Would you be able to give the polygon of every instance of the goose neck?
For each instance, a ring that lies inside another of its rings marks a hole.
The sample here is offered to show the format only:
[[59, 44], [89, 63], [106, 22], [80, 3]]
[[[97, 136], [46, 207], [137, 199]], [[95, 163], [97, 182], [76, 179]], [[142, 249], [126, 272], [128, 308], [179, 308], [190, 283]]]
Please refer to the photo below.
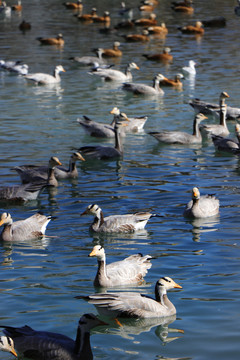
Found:
[[77, 336], [76, 336], [74, 352], [80, 360], [85, 358], [91, 360], [89, 359], [93, 359], [93, 356], [90, 343], [90, 332], [88, 331], [84, 331], [79, 325], [77, 332]]

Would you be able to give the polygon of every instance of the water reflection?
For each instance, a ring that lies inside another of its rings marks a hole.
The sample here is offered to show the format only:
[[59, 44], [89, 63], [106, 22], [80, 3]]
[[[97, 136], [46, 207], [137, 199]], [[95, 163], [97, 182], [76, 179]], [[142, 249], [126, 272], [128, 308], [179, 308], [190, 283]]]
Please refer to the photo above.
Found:
[[220, 217], [218, 216], [215, 217], [203, 218], [189, 220], [186, 222], [191, 224], [193, 228], [192, 229], [193, 241], [198, 242], [201, 240], [201, 235], [209, 232], [213, 232], [218, 230], [218, 229], [217, 225], [220, 224]]

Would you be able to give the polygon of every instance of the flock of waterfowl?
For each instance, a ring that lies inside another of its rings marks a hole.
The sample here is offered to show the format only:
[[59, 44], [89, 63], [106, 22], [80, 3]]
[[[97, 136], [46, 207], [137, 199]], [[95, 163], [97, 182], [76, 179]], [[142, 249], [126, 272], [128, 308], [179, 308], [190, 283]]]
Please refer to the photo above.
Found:
[[[22, 183], [15, 186], [1, 186], [0, 191], [0, 200], [3, 204], [8, 202], [20, 204], [37, 198], [44, 188], [58, 186], [58, 179], [78, 178], [77, 161], [87, 161], [90, 157], [101, 161], [123, 157], [122, 137], [141, 131], [149, 117], [130, 117], [115, 106], [110, 113], [115, 115], [111, 124], [101, 123], [86, 116], [77, 120], [78, 124], [91, 136], [100, 138], [115, 138], [115, 146], [93, 145], [82, 146], [71, 155], [68, 168], [63, 168], [59, 158], [50, 154], [49, 165], [20, 165], [13, 168], [19, 175]], [[2, 325], [5, 336], [0, 337], [0, 349], [11, 352], [15, 357], [19, 353], [31, 359], [54, 359], [58, 360], [77, 359], [93, 359], [90, 344], [90, 331], [94, 326], [107, 325], [92, 314], [84, 314], [79, 321], [76, 339], [75, 341], [61, 334], [33, 330], [28, 325], [18, 328]], [[178, 131], [157, 131], [148, 133], [162, 144], [201, 144], [203, 137], [211, 139], [218, 151], [225, 151], [239, 155], [240, 127], [236, 124], [237, 140], [228, 138], [229, 132], [226, 120], [240, 118], [240, 108], [231, 108], [225, 102], [230, 96], [223, 90], [219, 95], [219, 104], [212, 104], [196, 99], [191, 100], [190, 104], [196, 112], [193, 124], [193, 133]], [[119, 82], [122, 89], [135, 95], [152, 96], [163, 96], [164, 92], [161, 86], [171, 86], [181, 90], [183, 86], [182, 79], [196, 76], [195, 61], [189, 59], [189, 65], [182, 67], [174, 79], [169, 79], [160, 73], [153, 75], [153, 86], [143, 83], [133, 82], [132, 70], [138, 70], [139, 66], [130, 59], [124, 72], [114, 68], [106, 59], [123, 56], [119, 41], [114, 41], [113, 48], [100, 48], [94, 49], [96, 56], [72, 57], [68, 60], [89, 67], [88, 74], [99, 77], [107, 81]], [[76, 297], [83, 299], [96, 306], [100, 314], [116, 317], [146, 318], [176, 315], [176, 309], [167, 296], [168, 289], [183, 288], [166, 275], [157, 281], [155, 289], [155, 299], [136, 292], [106, 292]], [[164, 38], [168, 35], [166, 23], [160, 23], [154, 12], [160, 1], [144, 1], [140, 4], [136, 3], [142, 16], [138, 19], [133, 20], [133, 8], [128, 8], [123, 2], [119, 13], [123, 20], [111, 29], [111, 13], [106, 10], [102, 16], [98, 16], [96, 7], [89, 13], [84, 13], [85, 5], [84, 1], [79, 0], [75, 2], [64, 2], [64, 7], [78, 12], [74, 14], [79, 22], [104, 24], [103, 33], [134, 29], [136, 33], [120, 35], [126, 42], [149, 42], [151, 34], [157, 34]], [[95, 245], [89, 257], [97, 256], [98, 270], [93, 284], [97, 287], [110, 287], [141, 282], [152, 265], [150, 255], [135, 254], [117, 262], [106, 265], [106, 257], [104, 249], [101, 245]], [[139, 212], [131, 214], [120, 214], [104, 217], [102, 209], [96, 204], [92, 204], [80, 215], [91, 215], [95, 218], [90, 226], [90, 232], [101, 233], [129, 233], [144, 229], [149, 219], [159, 215], [148, 212]], [[52, 216], [46, 216], [39, 212], [28, 218], [14, 222], [10, 214], [4, 211], [0, 218], [0, 224], [3, 228], [1, 235], [1, 241], [19, 241], [40, 237], [44, 235]], [[219, 201], [213, 193], [201, 196], [198, 187], [193, 187], [192, 198], [186, 205], [183, 215], [192, 218], [203, 218], [219, 215]], [[14, 72], [28, 80], [40, 85], [56, 84], [61, 81], [60, 72], [66, 72], [62, 65], [57, 65], [52, 75], [40, 72], [29, 73], [27, 64], [11, 60], [0, 60], [0, 67], [5, 71]], [[182, 33], [204, 36], [204, 26], [226, 26], [225, 18], [215, 18], [212, 22], [197, 21], [195, 25], [183, 25], [179, 29]], [[170, 47], [164, 47], [162, 53], [142, 54], [147, 60], [168, 63], [173, 61]], [[172, 11], [190, 15], [195, 11], [192, 0], [171, 2]], [[36, 38], [41, 44], [64, 47], [64, 36], [60, 33], [54, 38]], [[5, 2], [0, 3], [0, 14], [5, 15], [12, 11], [22, 11], [22, 4], [19, 0], [18, 3], [9, 8]], [[219, 118], [219, 124], [201, 123], [212, 116]], [[32, 29], [30, 24], [23, 21], [18, 27], [24, 31]], [[239, 15], [236, 7], [235, 13]]]

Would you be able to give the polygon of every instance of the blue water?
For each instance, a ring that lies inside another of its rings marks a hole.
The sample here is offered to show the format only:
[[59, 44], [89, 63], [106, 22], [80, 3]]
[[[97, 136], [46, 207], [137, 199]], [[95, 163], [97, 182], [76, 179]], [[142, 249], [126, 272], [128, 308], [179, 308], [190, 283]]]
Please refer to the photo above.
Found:
[[[93, 306], [81, 300], [76, 300], [73, 296], [94, 293], [93, 281], [97, 267], [96, 259], [87, 256], [95, 244], [101, 243], [105, 248], [108, 262], [120, 260], [129, 255], [139, 252], [156, 257], [143, 285], [130, 288], [153, 296], [155, 283], [161, 276], [171, 276], [183, 289], [169, 292], [169, 297], [177, 309], [177, 319], [167, 326], [158, 318], [149, 323], [125, 321], [120, 329], [111, 320], [109, 326], [94, 329], [91, 339], [95, 359], [155, 359], [234, 360], [239, 358], [239, 314], [240, 296], [239, 267], [240, 250], [239, 242], [240, 222], [239, 157], [216, 153], [212, 143], [204, 141], [202, 146], [161, 146], [147, 132], [163, 129], [180, 129], [191, 133], [194, 114], [188, 103], [190, 98], [197, 97], [216, 103], [221, 91], [227, 91], [230, 96], [226, 103], [239, 107], [239, 58], [238, 43], [240, 20], [234, 13], [235, 1], [212, 0], [208, 2], [194, 1], [195, 12], [191, 17], [173, 13], [168, 0], [163, 0], [155, 10], [160, 22], [164, 21], [170, 30], [164, 44], [171, 47], [174, 60], [169, 66], [145, 61], [141, 54], [162, 51], [163, 42], [154, 38], [147, 44], [127, 44], [115, 33], [106, 36], [98, 33], [99, 25], [84, 25], [78, 22], [71, 11], [65, 9], [59, 1], [34, 0], [30, 3], [23, 1], [23, 13], [0, 19], [0, 58], [7, 60], [21, 59], [28, 64], [31, 72], [51, 72], [54, 66], [61, 63], [66, 70], [59, 85], [53, 88], [30, 85], [23, 78], [0, 71], [1, 161], [1, 185], [18, 184], [20, 179], [11, 168], [16, 165], [33, 163], [46, 164], [52, 155], [57, 155], [66, 166], [73, 150], [81, 146], [101, 141], [86, 135], [75, 120], [84, 114], [98, 121], [111, 122], [110, 112], [115, 105], [130, 116], [148, 115], [145, 131], [139, 134], [130, 134], [124, 140], [124, 159], [110, 162], [87, 162], [78, 164], [79, 178], [73, 181], [61, 181], [59, 187], [51, 193], [44, 191], [37, 202], [1, 208], [1, 212], [8, 210], [15, 220], [25, 218], [40, 210], [57, 218], [47, 227], [47, 237], [41, 240], [10, 244], [2, 243], [0, 248], [1, 264], [1, 298], [0, 323], [19, 326], [27, 324], [37, 329], [61, 332], [74, 338], [79, 317], [86, 312], [98, 313]], [[116, 68], [123, 69], [128, 62], [135, 61], [142, 70], [133, 72], [134, 81], [151, 84], [153, 76], [160, 72], [172, 78], [192, 58], [198, 63], [195, 83], [185, 79], [182, 92], [166, 88], [164, 96], [156, 99], [140, 98], [123, 93], [118, 85], [105, 84], [99, 79], [87, 74], [87, 69], [69, 61], [70, 56], [91, 55], [94, 47], [111, 47], [113, 42], [120, 39], [123, 57], [116, 62]], [[92, 218], [80, 216], [87, 205], [97, 203], [106, 215], [128, 213], [138, 211], [150, 211], [163, 215], [148, 222], [145, 233], [100, 237], [89, 234], [88, 228]], [[198, 186], [202, 194], [215, 193], [220, 200], [220, 217], [192, 222], [183, 218], [182, 213], [185, 205], [190, 199], [192, 186]], [[224, 14], [227, 20], [226, 28], [207, 29], [202, 39], [197, 41], [193, 36], [181, 36], [176, 27]], [[109, 9], [113, 18], [113, 25], [121, 20], [118, 14], [120, 1], [84, 1], [86, 14], [95, 4], [100, 14]], [[66, 42], [63, 50], [39, 45], [36, 36], [55, 36], [59, 31], [63, 33]], [[32, 30], [23, 35], [17, 28], [22, 19], [32, 22]], [[11, 355], [1, 352], [1, 359], [12, 359]], [[233, 136], [234, 121], [228, 124]], [[137, 1], [129, 0], [127, 4], [137, 6]], [[141, 16], [136, 9], [135, 17]]]

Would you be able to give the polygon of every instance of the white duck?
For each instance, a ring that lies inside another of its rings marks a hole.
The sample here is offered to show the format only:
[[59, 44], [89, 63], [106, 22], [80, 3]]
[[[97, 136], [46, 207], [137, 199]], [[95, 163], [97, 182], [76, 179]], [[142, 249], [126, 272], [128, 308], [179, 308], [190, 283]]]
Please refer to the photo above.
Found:
[[62, 65], [57, 65], [59, 66], [56, 66], [53, 72], [53, 75], [48, 74], [44, 73], [34, 73], [23, 76], [25, 77], [25, 79], [35, 82], [37, 84], [45, 85], [50, 84], [55, 84], [60, 83], [61, 79], [59, 73], [61, 72], [65, 72], [64, 67], [63, 69]]
[[120, 285], [130, 284], [137, 283], [143, 280], [143, 278], [151, 267], [152, 265], [150, 261], [152, 257], [148, 255], [144, 256], [141, 254], [135, 254], [128, 257], [121, 261], [119, 261], [106, 265], [106, 257], [104, 248], [100, 245], [96, 245], [93, 249], [89, 256], [91, 257], [96, 256], [98, 261], [98, 268], [96, 276], [94, 282], [94, 286], [99, 287], [108, 287]]
[[131, 81], [132, 79], [132, 75], [131, 70], [135, 69], [139, 70], [139, 68], [136, 63], [132, 62], [128, 64], [125, 70], [125, 73], [121, 71], [109, 68], [110, 69], [104, 69], [100, 67], [98, 67], [94, 70], [92, 70], [89, 74], [98, 76], [102, 78], [106, 81], [113, 81], [124, 82]]
[[196, 71], [195, 67], [196, 63], [194, 60], [190, 60], [188, 64], [188, 66], [186, 66], [182, 67], [182, 71], [185, 76], [194, 76], [196, 75]]

